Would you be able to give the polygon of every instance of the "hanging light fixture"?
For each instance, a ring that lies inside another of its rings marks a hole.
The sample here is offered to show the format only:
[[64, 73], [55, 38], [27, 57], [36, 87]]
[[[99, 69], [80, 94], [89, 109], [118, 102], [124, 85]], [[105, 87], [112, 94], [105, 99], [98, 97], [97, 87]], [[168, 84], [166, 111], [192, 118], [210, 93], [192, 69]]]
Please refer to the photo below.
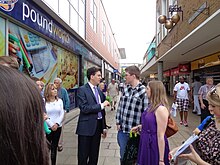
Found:
[[165, 15], [160, 15], [158, 18], [158, 22], [161, 24], [165, 23], [167, 18], [166, 17]]
[[173, 17], [169, 18], [164, 15], [160, 15], [158, 18], [158, 22], [161, 24], [165, 24], [165, 28], [168, 29], [172, 29], [175, 23], [176, 25], [179, 22], [180, 18], [181, 17], [177, 14], [174, 14], [173, 16], [173, 12], [182, 12], [182, 21], [183, 19], [183, 12], [180, 5], [180, 7], [179, 7], [176, 5], [172, 5], [170, 6], [169, 7], [169, 11], [172, 16]]
[[181, 17], [177, 14], [174, 14], [171, 18], [172, 22], [176, 24], [178, 21], [179, 23], [180, 18]]
[[173, 28], [173, 24], [172, 20], [166, 20], [165, 24], [165, 28], [168, 29], [169, 29]]

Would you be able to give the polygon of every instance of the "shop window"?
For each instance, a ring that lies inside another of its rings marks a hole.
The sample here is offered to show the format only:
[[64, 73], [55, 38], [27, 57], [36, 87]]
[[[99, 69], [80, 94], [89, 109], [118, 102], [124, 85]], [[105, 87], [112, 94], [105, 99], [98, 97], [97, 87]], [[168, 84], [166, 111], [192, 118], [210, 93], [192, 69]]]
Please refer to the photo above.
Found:
[[5, 35], [6, 33], [5, 19], [4, 19], [0, 17], [0, 25], [1, 23], [0, 30], [0, 56], [6, 55], [5, 47], [6, 39]]
[[78, 57], [72, 53], [44, 39], [37, 35], [10, 22], [9, 21], [8, 30], [9, 32], [8, 37], [9, 41], [9, 45], [13, 45], [13, 52], [10, 46], [9, 49], [9, 54], [15, 56], [19, 58], [21, 62], [21, 66], [20, 70], [30, 76], [41, 80], [45, 83], [53, 82], [54, 78], [59, 77], [63, 80], [63, 85], [66, 89], [70, 89], [78, 87]]
[[81, 37], [85, 39], [85, 24], [84, 20], [80, 17], [79, 18], [79, 34]]
[[97, 7], [94, 1], [94, 0], [89, 1], [91, 2], [90, 5], [90, 24], [94, 31], [97, 32]]

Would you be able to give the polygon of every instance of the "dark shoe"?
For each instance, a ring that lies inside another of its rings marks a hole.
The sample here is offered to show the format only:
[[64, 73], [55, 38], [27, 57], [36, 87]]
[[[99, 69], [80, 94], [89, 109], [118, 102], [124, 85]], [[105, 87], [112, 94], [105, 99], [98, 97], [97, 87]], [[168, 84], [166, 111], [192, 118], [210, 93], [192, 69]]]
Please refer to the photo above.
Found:
[[112, 127], [107, 125], [106, 124], [107, 129], [110, 129]]
[[193, 114], [197, 114], [197, 111], [192, 111]]
[[111, 108], [111, 112], [112, 111], [115, 109]]
[[63, 149], [63, 146], [62, 145], [58, 145], [57, 149], [60, 153]]

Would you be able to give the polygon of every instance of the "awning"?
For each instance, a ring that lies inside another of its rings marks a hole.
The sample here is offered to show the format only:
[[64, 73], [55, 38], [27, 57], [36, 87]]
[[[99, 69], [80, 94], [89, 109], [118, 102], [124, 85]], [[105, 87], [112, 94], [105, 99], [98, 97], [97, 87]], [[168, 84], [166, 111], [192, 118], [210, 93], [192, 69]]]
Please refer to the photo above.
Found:
[[158, 59], [154, 56], [143, 68], [141, 71], [141, 75], [143, 76], [147, 76], [152, 73], [157, 73], [157, 64], [159, 61], [163, 61], [163, 70], [167, 70], [178, 66], [179, 63], [186, 63], [206, 56], [217, 52], [220, 51], [220, 29], [219, 31], [220, 23], [220, 9], [219, 9], [202, 23], [195, 29], [185, 37], [168, 51], [162, 56]]

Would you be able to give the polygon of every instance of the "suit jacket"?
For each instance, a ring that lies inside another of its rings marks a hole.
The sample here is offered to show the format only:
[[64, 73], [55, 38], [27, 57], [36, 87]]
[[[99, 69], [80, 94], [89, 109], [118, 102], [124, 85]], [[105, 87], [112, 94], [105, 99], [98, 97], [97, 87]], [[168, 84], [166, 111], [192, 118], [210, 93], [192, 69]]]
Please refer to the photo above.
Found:
[[[89, 84], [88, 83], [83, 86], [80, 87], [77, 92], [77, 99], [78, 105], [80, 109], [80, 113], [78, 121], [77, 129], [76, 130], [76, 134], [80, 135], [89, 136], [93, 136], [95, 133], [97, 126], [97, 125], [98, 119], [97, 121], [98, 116], [98, 112], [101, 112], [102, 114], [102, 130], [107, 128], [106, 127], [105, 110], [103, 109], [102, 111], [101, 106], [101, 104], [97, 103], [95, 96]], [[102, 93], [98, 87], [98, 89], [99, 95], [101, 99], [101, 103], [105, 101], [105, 97], [103, 93], [103, 91]]]

